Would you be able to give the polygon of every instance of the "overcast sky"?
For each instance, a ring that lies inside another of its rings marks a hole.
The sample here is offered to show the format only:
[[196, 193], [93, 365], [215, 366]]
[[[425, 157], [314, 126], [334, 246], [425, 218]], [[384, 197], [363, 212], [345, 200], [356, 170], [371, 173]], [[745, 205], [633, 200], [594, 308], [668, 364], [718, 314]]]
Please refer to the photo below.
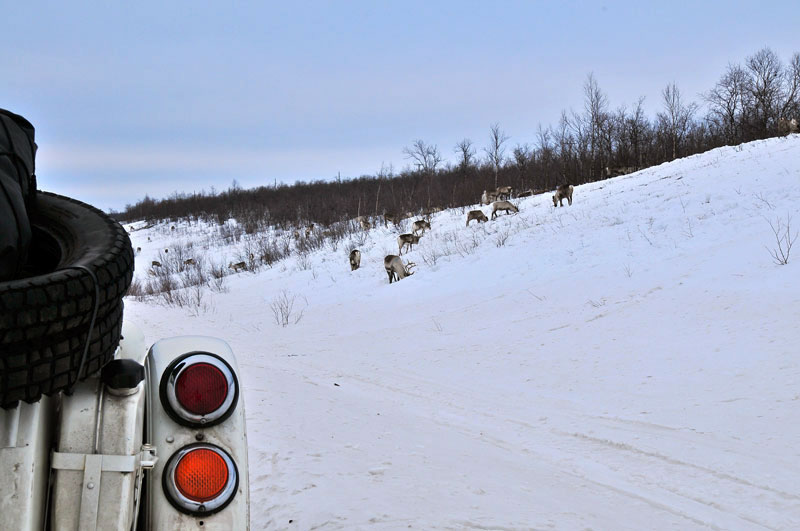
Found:
[[228, 188], [235, 178], [243, 188], [280, 182], [374, 175], [385, 164], [400, 170], [408, 164], [401, 150], [418, 138], [435, 145], [452, 161], [454, 144], [470, 137], [479, 149], [488, 144], [489, 127], [496, 122], [511, 137], [509, 147], [534, 140], [536, 126], [555, 124], [562, 109], [582, 108], [582, 86], [591, 71], [614, 108], [645, 96], [651, 117], [660, 107], [660, 90], [674, 81], [685, 97], [700, 102], [699, 93], [709, 90], [731, 62], [740, 62], [761, 48], [770, 46], [785, 62], [800, 49], [800, 6], [797, 1], [751, 2], [644, 2], [435, 1], [223, 2], [140, 0], [133, 2], [32, 1], [4, 2], [0, 34], [0, 106], [26, 116], [37, 128], [39, 187], [86, 201], [102, 209], [120, 209], [146, 195], [162, 198], [173, 193]]

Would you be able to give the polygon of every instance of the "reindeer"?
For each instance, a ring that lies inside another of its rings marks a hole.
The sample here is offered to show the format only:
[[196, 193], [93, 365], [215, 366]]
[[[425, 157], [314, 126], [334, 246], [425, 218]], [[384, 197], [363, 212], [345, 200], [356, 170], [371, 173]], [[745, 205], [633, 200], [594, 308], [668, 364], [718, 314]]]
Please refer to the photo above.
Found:
[[518, 214], [519, 209], [514, 205], [508, 201], [497, 201], [492, 204], [492, 210], [491, 219], [496, 219], [498, 211], [506, 211], [507, 215], [512, 211]]
[[403, 264], [402, 259], [396, 255], [387, 255], [384, 260], [384, 266], [389, 278], [389, 283], [391, 284], [393, 280], [399, 281], [401, 279], [414, 274], [411, 270], [416, 264], [409, 262], [407, 264]]
[[506, 199], [506, 200], [510, 198], [513, 192], [513, 188], [510, 186], [501, 186], [496, 189], [495, 193], [496, 199]]
[[782, 136], [798, 132], [798, 122], [797, 118], [788, 119], [784, 118], [780, 118], [778, 122], [778, 134]]
[[528, 190], [518, 193], [517, 198], [531, 197], [530, 196], [534, 195], [534, 192], [532, 190], [528, 189]]
[[431, 207], [423, 210], [422, 214], [429, 219], [432, 214], [434, 214], [443, 211], [443, 207]]
[[408, 246], [408, 250], [411, 251], [414, 244], [418, 244], [421, 237], [416, 235], [410, 234], [401, 234], [397, 240], [399, 248], [399, 254], [402, 255], [402, 249], [406, 246]]
[[363, 230], [367, 230], [371, 229], [371, 225], [367, 218], [364, 216], [357, 216], [359, 217], [355, 218]]
[[234, 270], [234, 272], [242, 271], [246, 270], [246, 262], [242, 261], [237, 263], [236, 264], [232, 263], [229, 264], [229, 268]]
[[429, 221], [422, 219], [415, 221], [412, 225], [412, 234], [416, 235], [418, 231], [422, 232], [419, 236], [423, 235], [426, 229], [431, 230], [431, 225]]
[[185, 265], [196, 265], [196, 263], [195, 259], [191, 258], [189, 258], [182, 263]]
[[355, 249], [350, 252], [349, 256], [349, 260], [351, 267], [351, 271], [357, 270], [360, 266], [361, 256], [361, 252], [357, 249]]
[[395, 214], [389, 214], [385, 213], [383, 217], [384, 217], [384, 221], [385, 227], [388, 227], [388, 223], [391, 222], [395, 225], [397, 224], [400, 219], [400, 216]]
[[473, 210], [468, 213], [467, 217], [466, 226], [468, 227], [471, 220], [477, 220], [478, 223], [483, 222], [487, 222], [488, 220], [487, 216], [480, 210]]
[[568, 203], [571, 207], [572, 203], [573, 191], [574, 186], [565, 184], [558, 186], [552, 198], [555, 207], [559, 206], [563, 206], [563, 199], [567, 197]]
[[487, 192], [487, 190], [484, 190], [484, 191], [481, 198], [480, 204], [483, 205], [488, 205], [497, 200], [497, 196], [496, 192]]

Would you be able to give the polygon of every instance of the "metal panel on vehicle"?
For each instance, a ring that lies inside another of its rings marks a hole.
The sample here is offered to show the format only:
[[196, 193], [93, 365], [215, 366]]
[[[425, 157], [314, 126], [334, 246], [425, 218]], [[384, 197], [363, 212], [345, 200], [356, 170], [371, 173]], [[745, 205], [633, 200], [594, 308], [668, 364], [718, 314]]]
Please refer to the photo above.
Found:
[[[220, 357], [232, 367], [235, 373], [239, 373], [235, 357], [227, 343], [217, 338], [201, 336], [186, 336], [160, 340], [151, 347], [146, 366], [147, 378], [150, 383], [148, 390], [148, 439], [159, 449], [159, 460], [152, 472], [148, 476], [148, 489], [150, 521], [153, 529], [167, 529], [242, 530], [249, 529], [249, 496], [246, 434], [243, 393], [239, 392], [239, 397], [232, 415], [217, 425], [194, 428], [181, 425], [171, 418], [165, 410], [160, 398], [159, 385], [169, 365], [178, 357], [188, 353], [209, 353]], [[163, 476], [166, 465], [172, 455], [188, 445], [199, 442], [216, 445], [230, 454], [236, 464], [239, 475], [238, 487], [232, 501], [223, 509], [213, 514], [199, 515], [194, 516], [181, 513], [169, 502], [162, 487]]]

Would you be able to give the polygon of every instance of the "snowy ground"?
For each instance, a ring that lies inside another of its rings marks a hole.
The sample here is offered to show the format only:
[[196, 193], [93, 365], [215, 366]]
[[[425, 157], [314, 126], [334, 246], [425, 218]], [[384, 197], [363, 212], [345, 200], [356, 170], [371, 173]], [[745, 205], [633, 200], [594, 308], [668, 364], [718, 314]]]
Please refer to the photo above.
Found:
[[[769, 222], [790, 215], [800, 229], [800, 134], [706, 153], [612, 180], [576, 187], [573, 206], [554, 209], [549, 195], [519, 200], [520, 214], [466, 229], [462, 210], [440, 212], [432, 219], [433, 229], [407, 257], [418, 264], [416, 275], [390, 286], [382, 266], [383, 255], [396, 252], [396, 230], [373, 229], [362, 246], [362, 269], [350, 273], [346, 246], [318, 251], [300, 264], [295, 258], [269, 269], [226, 277], [227, 293], [206, 293], [206, 309], [199, 312], [128, 300], [125, 317], [139, 323], [151, 342], [163, 336], [201, 333], [226, 338], [236, 352], [242, 370], [250, 449], [251, 520], [253, 529], [799, 529], [800, 518], [800, 242], [786, 266], [775, 265], [767, 250], [776, 246]], [[177, 238], [207, 241], [195, 226], [169, 233], [162, 226], [131, 233], [134, 246], [141, 246], [136, 275], [145, 279], [150, 260]], [[270, 305], [284, 289], [304, 312], [300, 321], [283, 328], [275, 323]], [[201, 252], [231, 262], [236, 251], [212, 246]]]

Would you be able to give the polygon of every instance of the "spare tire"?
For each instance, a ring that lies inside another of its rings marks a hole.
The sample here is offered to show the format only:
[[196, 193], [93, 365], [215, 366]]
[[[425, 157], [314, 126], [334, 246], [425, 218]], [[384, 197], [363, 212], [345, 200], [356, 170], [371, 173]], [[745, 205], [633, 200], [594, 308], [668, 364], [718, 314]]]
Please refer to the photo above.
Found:
[[77, 200], [49, 193], [38, 192], [36, 209], [29, 213], [33, 237], [23, 278], [0, 283], [0, 407], [12, 407], [20, 400], [33, 403], [44, 394], [49, 395], [69, 388], [80, 379], [99, 370], [112, 357], [119, 343], [122, 320], [122, 299], [131, 283], [133, 272], [133, 252], [128, 235], [119, 224], [101, 211]]

